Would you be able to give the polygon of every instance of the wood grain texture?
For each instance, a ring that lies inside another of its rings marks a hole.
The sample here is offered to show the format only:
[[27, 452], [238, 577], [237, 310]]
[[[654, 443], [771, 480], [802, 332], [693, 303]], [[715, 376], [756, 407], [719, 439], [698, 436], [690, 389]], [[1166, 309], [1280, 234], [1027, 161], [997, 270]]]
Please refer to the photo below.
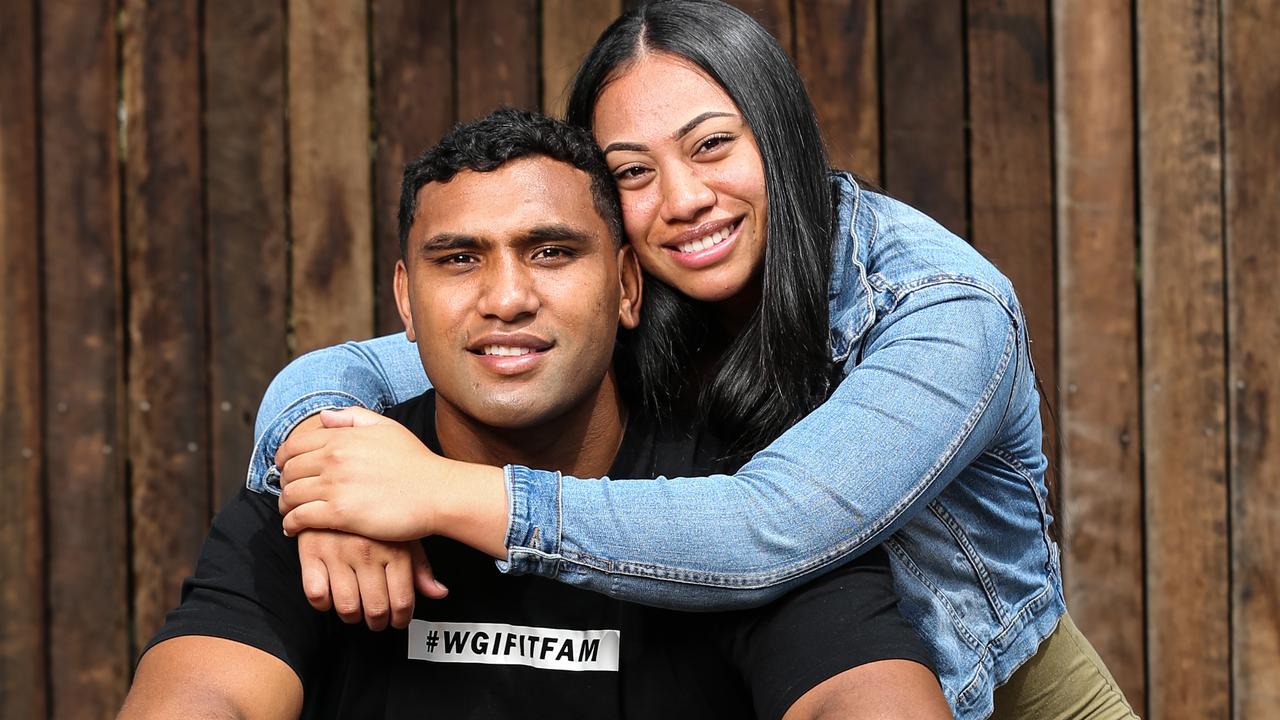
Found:
[[50, 212], [43, 214], [46, 362], [46, 475], [56, 480], [56, 501], [48, 504], [48, 642], [51, 715], [60, 718], [113, 718], [123, 699], [130, 668], [126, 490], [123, 439], [123, 347], [121, 281], [120, 195], [117, 159], [117, 47], [116, 10], [112, 2], [40, 4], [42, 159], [42, 188]]
[[294, 353], [298, 353], [347, 340], [369, 336], [373, 328], [373, 268], [367, 13], [364, 2], [328, 3], [321, 0], [288, 0], [288, 126], [290, 153], [290, 220], [292, 247], [291, 297]]
[[1222, 228], [1218, 3], [1200, 0], [1155, 3], [1143, 0], [1138, 3], [1139, 139], [1142, 274], [1144, 450], [1146, 472], [1149, 718], [1226, 718], [1230, 712], [1227, 500], [1223, 245]]
[[0, 717], [42, 718], [47, 714], [47, 659], [44, 640], [43, 447], [40, 257], [36, 17], [30, 0], [0, 0], [0, 67], [7, 69], [0, 73], [0, 408], [0, 528], [0, 667]]
[[1056, 453], [1052, 407], [1057, 408], [1057, 325], [1056, 321], [1052, 138], [1050, 126], [1050, 61], [1046, 4], [1039, 0], [972, 0], [967, 3], [970, 134], [971, 242], [1012, 281], [1026, 315], [1036, 374], [1043, 388], [1042, 416], [1045, 429], [1044, 452], [1050, 461], [1051, 497], [1056, 476]]
[[1054, 41], [1060, 358], [1060, 408], [1064, 570], [1067, 598], [1074, 621], [1091, 640], [1134, 708], [1141, 712], [1145, 704], [1144, 580], [1142, 532], [1141, 416], [1136, 267], [1136, 228], [1131, 7], [1115, 3], [1061, 3], [1054, 5]]
[[821, 0], [795, 0], [795, 62], [804, 78], [828, 146], [831, 166], [852, 171], [877, 184], [881, 177], [876, 4], [871, 2], [832, 3]]
[[273, 375], [288, 360], [286, 307], [288, 298], [286, 193], [284, 4], [251, 0], [204, 2], [205, 168], [205, 200], [207, 211], [208, 287], [212, 508], [215, 512], [244, 485], [246, 465], [253, 443], [253, 429], [258, 402]]
[[375, 238], [377, 249], [377, 328], [380, 333], [403, 332], [403, 326], [396, 309], [393, 287], [394, 267], [400, 256], [397, 216], [404, 165], [440, 139], [453, 123], [456, 104], [453, 88], [452, 0], [380, 0], [375, 7], [373, 35], [374, 103], [377, 122], [377, 152], [375, 164]]
[[200, 37], [197, 1], [150, 3], [145, 0], [126, 1], [123, 38], [125, 107], [128, 119], [125, 170], [126, 235], [128, 287], [128, 410], [132, 517], [133, 623], [135, 647], [140, 647], [160, 628], [165, 612], [178, 604], [181, 580], [191, 574], [209, 516], [207, 377], [199, 78]]
[[1269, 0], [1233, 0], [1223, 5], [1226, 241], [1227, 245], [1230, 423], [1231, 573], [1233, 714], [1237, 718], [1266, 717], [1280, 707], [1280, 531], [1280, 323], [1275, 315], [1280, 306], [1280, 236], [1280, 120], [1280, 55], [1275, 50], [1274, 30], [1280, 26], [1280, 2]]
[[569, 86], [579, 64], [604, 29], [621, 14], [621, 0], [542, 0], [541, 76], [542, 80], [542, 110], [556, 117], [563, 117], [568, 97]]
[[457, 0], [455, 5], [457, 74], [457, 119], [463, 121], [477, 118], [502, 105], [537, 110], [540, 98], [537, 42], [538, 8], [537, 0]]
[[750, 15], [770, 32], [783, 48], [794, 57], [794, 30], [792, 0], [727, 0], [732, 4]]
[[967, 238], [966, 138], [964, 56], [962, 3], [957, 0], [900, 0], [881, 4], [881, 42], [884, 139], [883, 156], [885, 188], [895, 196], [926, 213], [953, 232]]

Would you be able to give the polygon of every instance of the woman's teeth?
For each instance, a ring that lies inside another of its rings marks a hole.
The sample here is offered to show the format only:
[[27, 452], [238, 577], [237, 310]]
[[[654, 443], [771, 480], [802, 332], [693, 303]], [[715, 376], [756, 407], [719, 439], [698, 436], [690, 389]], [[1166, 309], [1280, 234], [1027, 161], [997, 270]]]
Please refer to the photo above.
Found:
[[719, 244], [725, 240], [731, 233], [735, 226], [728, 226], [716, 232], [699, 239], [693, 240], [677, 246], [677, 250], [682, 253], [691, 253], [701, 251]]
[[527, 347], [517, 347], [494, 345], [483, 346], [482, 351], [484, 355], [501, 356], [519, 356], [531, 353], [534, 349]]

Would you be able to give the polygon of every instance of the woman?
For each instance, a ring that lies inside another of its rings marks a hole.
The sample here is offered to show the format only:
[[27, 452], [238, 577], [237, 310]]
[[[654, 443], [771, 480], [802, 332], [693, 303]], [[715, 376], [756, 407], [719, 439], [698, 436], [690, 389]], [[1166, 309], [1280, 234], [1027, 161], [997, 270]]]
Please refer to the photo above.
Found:
[[[904, 613], [931, 646], [948, 701], [959, 718], [990, 716], [997, 684], [1016, 691], [997, 703], [1001, 712], [1034, 717], [1131, 716], [1118, 689], [1064, 612], [1056, 544], [1050, 538], [1038, 404], [1022, 312], [1009, 282], [968, 246], [916, 211], [828, 170], [818, 128], [801, 80], [778, 44], [748, 16], [718, 2], [677, 2], [638, 8], [613, 23], [587, 57], [573, 85], [568, 120], [591, 129], [619, 183], [626, 233], [649, 275], [640, 337], [647, 386], [670, 388], [649, 397], [657, 409], [695, 396], [707, 422], [752, 457], [735, 476], [624, 481], [570, 478], [521, 467], [479, 468], [421, 457], [409, 472], [503, 485], [511, 506], [498, 508], [505, 532], [475, 541], [506, 556], [512, 572], [534, 572], [633, 601], [714, 610], [758, 604], [882, 542], [889, 551]], [[250, 485], [261, 487], [275, 449], [301, 419], [321, 409], [358, 403], [376, 410], [423, 391], [414, 349], [397, 336], [326, 350], [300, 358], [277, 379], [264, 400]], [[286, 501], [286, 527], [345, 527], [315, 511], [317, 495], [300, 492]]]

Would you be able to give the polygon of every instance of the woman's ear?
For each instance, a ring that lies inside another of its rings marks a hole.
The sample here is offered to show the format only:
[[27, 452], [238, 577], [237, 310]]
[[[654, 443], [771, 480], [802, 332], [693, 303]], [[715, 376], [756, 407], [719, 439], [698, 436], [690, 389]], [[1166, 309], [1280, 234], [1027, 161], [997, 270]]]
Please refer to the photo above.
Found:
[[625, 329], [633, 329], [639, 324], [643, 287], [642, 274], [637, 257], [630, 245], [624, 243], [618, 252], [618, 267], [621, 295], [619, 309], [619, 324]]
[[416, 342], [416, 338], [413, 325], [412, 309], [409, 286], [408, 271], [402, 259], [396, 263], [394, 278], [394, 292], [397, 308], [409, 341]]

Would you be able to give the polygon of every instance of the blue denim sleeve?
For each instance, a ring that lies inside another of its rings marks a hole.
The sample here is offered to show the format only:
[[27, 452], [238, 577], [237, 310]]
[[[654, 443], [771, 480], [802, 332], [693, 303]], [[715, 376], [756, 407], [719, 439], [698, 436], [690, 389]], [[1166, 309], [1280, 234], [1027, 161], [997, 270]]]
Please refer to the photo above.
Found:
[[512, 573], [537, 573], [608, 595], [648, 604], [686, 609], [725, 609], [760, 605], [875, 546], [917, 514], [987, 447], [999, 433], [1016, 386], [1019, 402], [1030, 401], [1015, 369], [1028, 363], [1021, 323], [1002, 302], [981, 289], [957, 282], [922, 287], [906, 295], [869, 333], [861, 362], [848, 364], [845, 377], [829, 400], [753, 457], [736, 475], [625, 481], [570, 477], [513, 466], [506, 469], [510, 493], [521, 500], [512, 506], [507, 561], [499, 566]]
[[415, 345], [402, 333], [359, 342], [350, 342], [310, 352], [295, 359], [272, 380], [260, 404], [255, 425], [255, 443], [248, 470], [246, 485], [252, 491], [279, 493], [279, 472], [274, 463], [275, 453], [294, 428], [304, 419], [322, 410], [358, 405], [379, 412], [389, 406], [423, 393], [429, 386]]

